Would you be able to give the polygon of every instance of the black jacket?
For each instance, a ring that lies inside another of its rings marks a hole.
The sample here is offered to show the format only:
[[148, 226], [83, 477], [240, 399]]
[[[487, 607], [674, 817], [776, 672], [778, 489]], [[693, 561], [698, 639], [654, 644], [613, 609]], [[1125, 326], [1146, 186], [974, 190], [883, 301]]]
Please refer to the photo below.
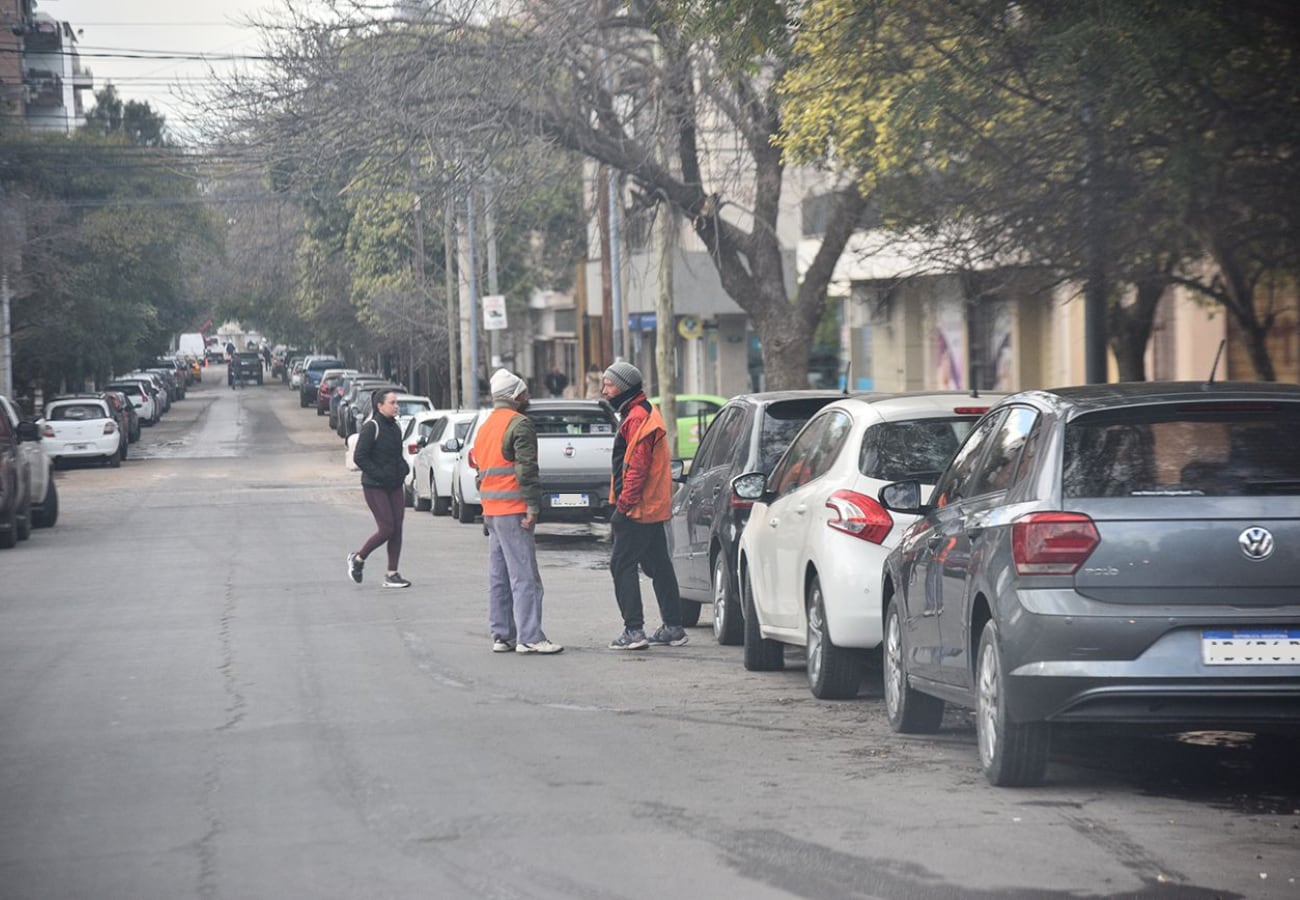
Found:
[[409, 469], [403, 455], [401, 431], [395, 420], [377, 413], [361, 425], [354, 453], [354, 461], [361, 471], [361, 483], [363, 487], [373, 487], [389, 489], [402, 487]]

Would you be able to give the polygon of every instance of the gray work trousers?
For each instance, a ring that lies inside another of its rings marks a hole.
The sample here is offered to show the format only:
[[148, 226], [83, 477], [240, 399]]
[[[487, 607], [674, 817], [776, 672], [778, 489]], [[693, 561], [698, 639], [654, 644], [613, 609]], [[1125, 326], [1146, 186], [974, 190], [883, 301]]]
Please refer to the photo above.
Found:
[[543, 588], [536, 560], [534, 530], [522, 528], [524, 513], [499, 516], [483, 516], [489, 535], [489, 625], [492, 637], [532, 644], [546, 639], [541, 627]]

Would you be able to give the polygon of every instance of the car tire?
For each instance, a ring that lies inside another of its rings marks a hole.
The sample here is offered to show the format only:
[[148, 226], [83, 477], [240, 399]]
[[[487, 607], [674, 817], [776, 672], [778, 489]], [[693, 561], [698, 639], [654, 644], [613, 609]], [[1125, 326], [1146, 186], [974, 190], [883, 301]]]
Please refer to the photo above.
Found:
[[897, 603], [891, 599], [886, 615], [882, 653], [883, 682], [886, 710], [891, 728], [897, 733], [928, 734], [938, 731], [942, 721], [945, 705], [943, 700], [918, 691], [909, 686], [906, 668], [906, 651], [902, 626]]
[[17, 518], [15, 510], [10, 510], [4, 522], [0, 524], [0, 549], [6, 549], [14, 547], [18, 541], [17, 530]]
[[988, 781], [995, 786], [1031, 786], [1041, 784], [1045, 776], [1050, 744], [1050, 724], [1045, 722], [1014, 723], [1007, 714], [1006, 691], [1006, 675], [1001, 659], [997, 625], [989, 620], [981, 633], [976, 660], [976, 733], [982, 768]]
[[742, 602], [744, 606], [743, 653], [744, 668], [749, 671], [777, 671], [784, 668], [784, 646], [781, 642], [767, 639], [762, 637], [756, 612], [753, 605], [752, 590], [747, 570], [742, 578]]
[[456, 504], [456, 517], [459, 522], [463, 524], [472, 524], [475, 518], [474, 505], [466, 503], [462, 501]]
[[431, 511], [434, 516], [447, 516], [450, 512], [450, 499], [439, 495], [437, 489], [436, 481], [431, 472], [430, 478]]
[[300, 392], [300, 407], [305, 409], [308, 405], [307, 397]]
[[318, 404], [316, 411], [318, 417], [326, 415], [326, 412]]
[[119, 448], [119, 451], [113, 453], [105, 458], [108, 465], [112, 468], [120, 468], [122, 461], [122, 455]]
[[730, 570], [725, 551], [720, 550], [714, 559], [712, 580], [713, 590], [713, 630], [715, 639], [719, 645], [735, 646], [743, 643], [743, 616], [741, 612], [734, 578]]
[[58, 515], [58, 495], [52, 471], [48, 477], [47, 489], [39, 511], [33, 513], [32, 523], [35, 527], [44, 528], [52, 527], [57, 521]]
[[404, 507], [409, 508], [413, 508], [415, 501], [413, 488], [404, 482], [402, 488]]
[[837, 647], [830, 639], [823, 594], [818, 576], [814, 576], [809, 586], [806, 608], [807, 626], [807, 672], [810, 690], [817, 699], [851, 699], [857, 695], [865, 673], [865, 654], [859, 650]]

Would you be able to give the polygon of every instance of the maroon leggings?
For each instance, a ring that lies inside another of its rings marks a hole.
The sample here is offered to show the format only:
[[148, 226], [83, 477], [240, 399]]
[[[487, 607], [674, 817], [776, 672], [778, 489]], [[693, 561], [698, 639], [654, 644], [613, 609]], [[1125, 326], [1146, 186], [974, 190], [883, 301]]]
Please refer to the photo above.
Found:
[[364, 497], [376, 521], [377, 529], [367, 540], [358, 553], [363, 561], [377, 548], [387, 542], [388, 571], [397, 571], [402, 542], [402, 527], [405, 507], [403, 489], [399, 487], [393, 488], [363, 487]]

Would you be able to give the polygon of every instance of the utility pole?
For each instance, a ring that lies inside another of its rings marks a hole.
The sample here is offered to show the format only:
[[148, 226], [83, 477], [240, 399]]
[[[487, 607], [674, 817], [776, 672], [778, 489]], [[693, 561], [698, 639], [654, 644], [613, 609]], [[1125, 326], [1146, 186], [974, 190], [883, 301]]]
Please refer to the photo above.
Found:
[[[412, 177], [414, 241], [413, 270], [416, 285], [418, 309], [422, 311], [426, 308], [428, 295], [425, 280], [425, 247], [422, 208], [418, 176], [418, 163], [414, 155], [411, 159]], [[415, 329], [411, 329], [409, 341], [409, 354], [408, 384], [413, 391], [418, 391], [419, 387], [416, 377], [416, 358]]]
[[[487, 269], [487, 293], [494, 296], [498, 294], [497, 244], [495, 231], [494, 198], [491, 176], [485, 181], [484, 217], [485, 229]], [[502, 365], [501, 331], [497, 328], [488, 332], [491, 363], [493, 369]]]
[[613, 355], [615, 360], [624, 359], [626, 351], [625, 333], [627, 325], [623, 310], [621, 286], [621, 253], [620, 244], [621, 218], [620, 214], [621, 200], [619, 188], [619, 173], [611, 166], [609, 172], [609, 246], [611, 273], [611, 299]]
[[466, 203], [467, 266], [468, 270], [468, 340], [469, 346], [466, 390], [469, 408], [476, 410], [479, 406], [479, 341], [478, 334], [479, 292], [476, 251], [476, 225], [474, 207], [474, 187], [472, 183], [467, 190]]
[[460, 363], [457, 306], [458, 295], [457, 284], [457, 257], [455, 195], [449, 184], [444, 203], [444, 238], [446, 306], [445, 313], [448, 348], [448, 396], [450, 405], [460, 407], [459, 367]]

